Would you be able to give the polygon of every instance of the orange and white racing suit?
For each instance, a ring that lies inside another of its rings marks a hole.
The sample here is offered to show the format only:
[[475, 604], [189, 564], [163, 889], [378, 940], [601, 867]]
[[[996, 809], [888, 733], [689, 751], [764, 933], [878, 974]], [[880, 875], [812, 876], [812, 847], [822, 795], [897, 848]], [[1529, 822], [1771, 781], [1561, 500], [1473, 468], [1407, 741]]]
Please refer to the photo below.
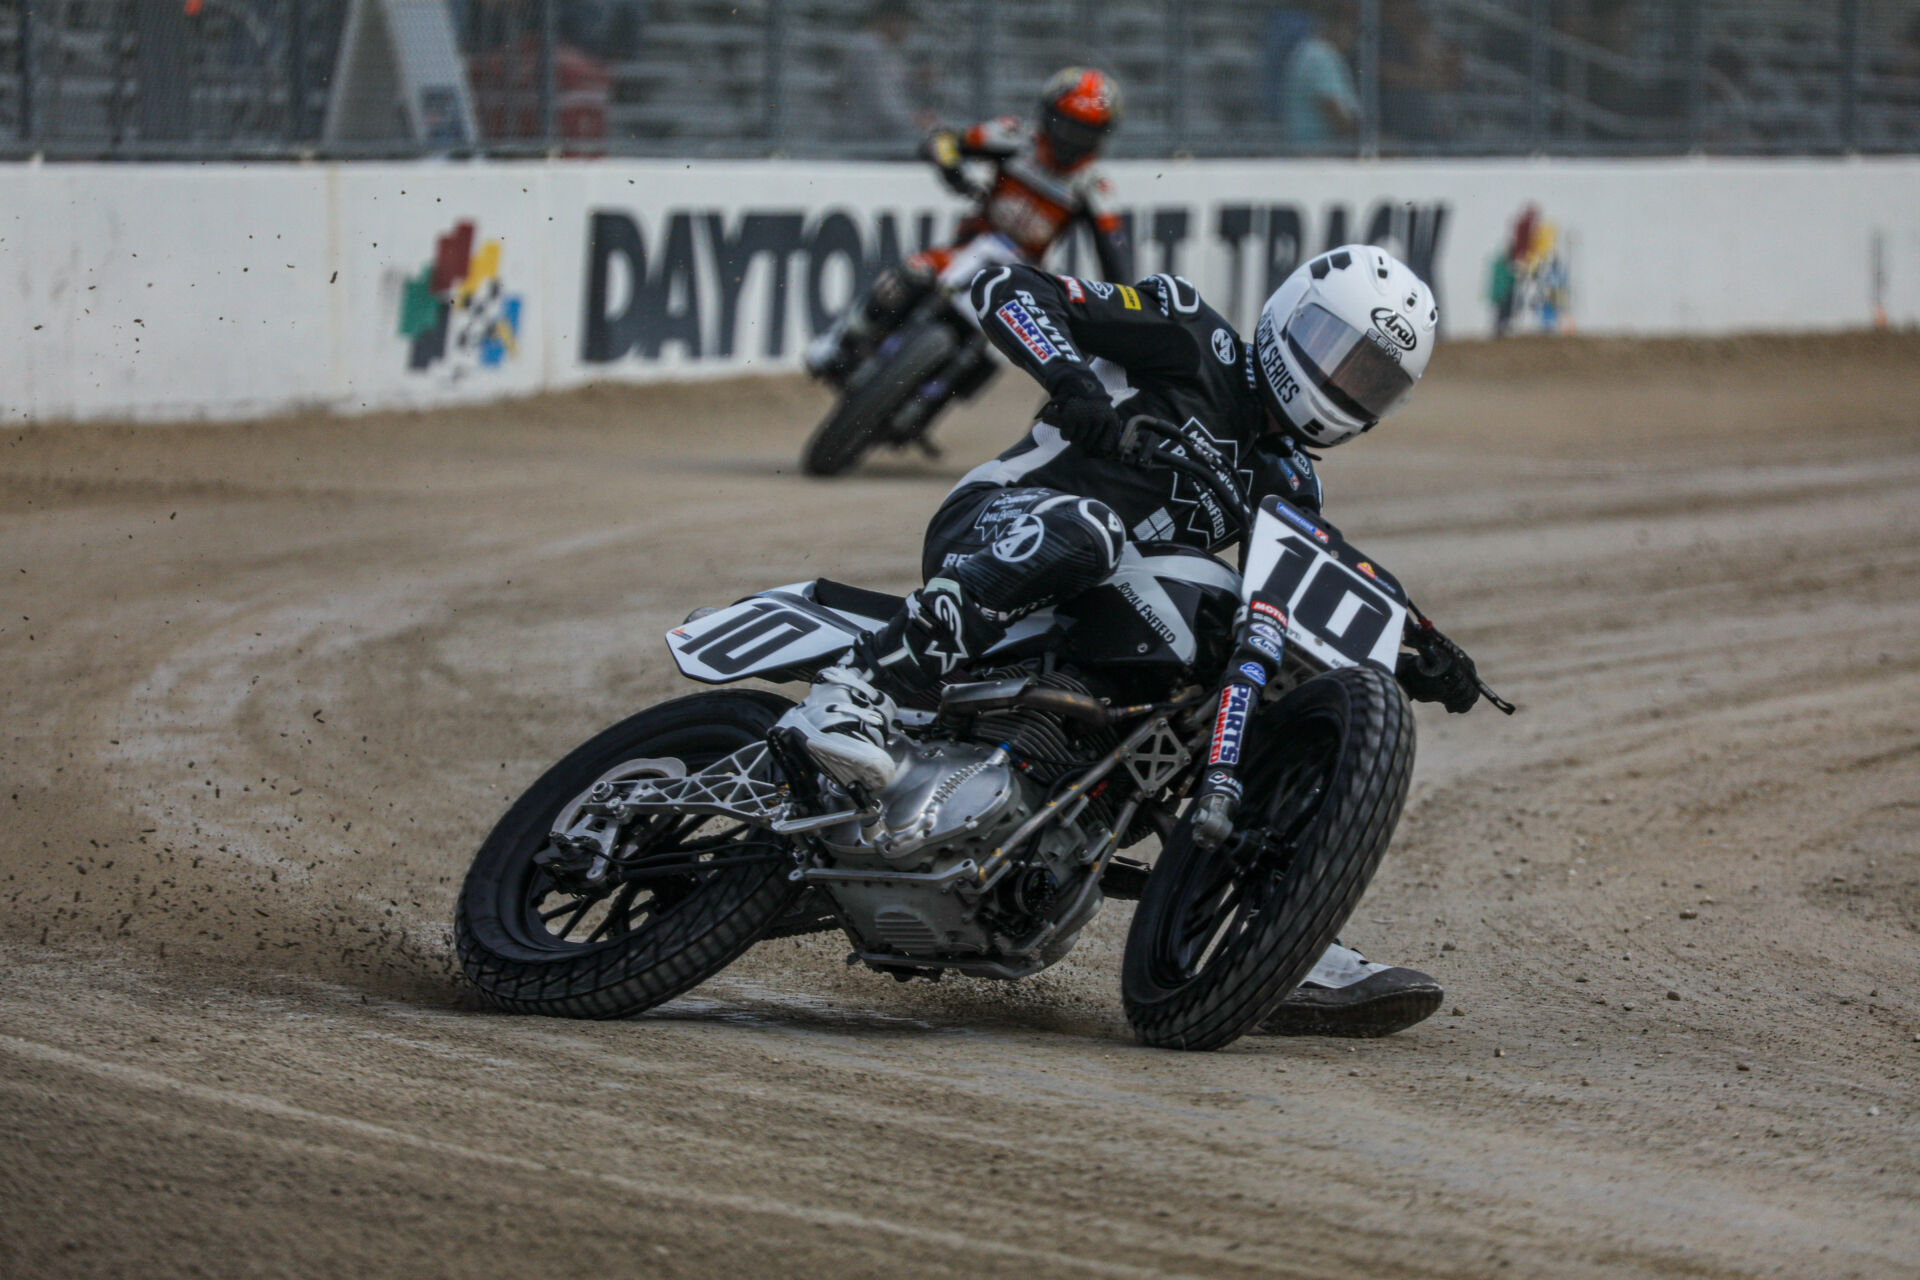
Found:
[[[1063, 170], [1053, 165], [1044, 139], [1014, 116], [1004, 116], [957, 132], [939, 131], [929, 138], [923, 151], [955, 189], [979, 197], [979, 206], [960, 223], [953, 246], [925, 250], [909, 259], [909, 264], [931, 272], [951, 287], [963, 291], [980, 268], [1015, 261], [1039, 264], [1053, 244], [1082, 222], [1091, 230], [1103, 280], [1131, 279], [1130, 256], [1121, 219], [1106, 206], [1111, 188], [1089, 161]], [[960, 169], [965, 159], [989, 160], [995, 168], [984, 190], [973, 187]]]

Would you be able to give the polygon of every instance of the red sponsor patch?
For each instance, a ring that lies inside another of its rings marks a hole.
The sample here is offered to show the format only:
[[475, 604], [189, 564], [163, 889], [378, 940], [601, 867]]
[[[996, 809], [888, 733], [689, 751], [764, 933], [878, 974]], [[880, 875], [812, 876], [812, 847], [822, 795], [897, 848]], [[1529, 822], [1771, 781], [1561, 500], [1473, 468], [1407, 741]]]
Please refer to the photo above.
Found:
[[1084, 305], [1086, 300], [1084, 290], [1080, 282], [1076, 278], [1069, 276], [1058, 277], [1062, 283], [1071, 301]]
[[1288, 621], [1283, 611], [1273, 605], [1263, 601], [1255, 600], [1251, 604], [1252, 613], [1265, 615], [1284, 629], [1288, 626]]

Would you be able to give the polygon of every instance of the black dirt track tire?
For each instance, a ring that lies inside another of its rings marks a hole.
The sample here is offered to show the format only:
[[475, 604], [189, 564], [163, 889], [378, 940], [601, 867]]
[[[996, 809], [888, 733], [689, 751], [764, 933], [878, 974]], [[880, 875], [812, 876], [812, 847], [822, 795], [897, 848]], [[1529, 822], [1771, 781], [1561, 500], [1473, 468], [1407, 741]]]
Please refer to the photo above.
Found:
[[[1138, 1038], [1147, 1045], [1188, 1050], [1218, 1049], [1254, 1029], [1310, 970], [1358, 904], [1385, 853], [1407, 796], [1414, 752], [1414, 725], [1410, 705], [1396, 680], [1376, 667], [1361, 666], [1319, 675], [1291, 691], [1250, 726], [1251, 755], [1240, 772], [1248, 791], [1240, 809], [1240, 827], [1296, 830], [1281, 868], [1234, 874], [1226, 849], [1205, 852], [1192, 843], [1190, 819], [1174, 830], [1148, 878], [1127, 939], [1122, 978], [1125, 1012]], [[1235, 907], [1227, 933], [1195, 964], [1183, 940], [1195, 934], [1189, 920], [1205, 916], [1210, 886], [1231, 882], [1253, 908]], [[1323, 785], [1316, 804], [1300, 810], [1317, 772]]]
[[949, 362], [959, 343], [954, 333], [944, 324], [928, 324], [906, 335], [903, 344], [883, 366], [849, 390], [826, 418], [820, 423], [803, 449], [801, 462], [806, 474], [821, 477], [840, 475], [853, 468], [871, 447], [882, 442], [886, 427], [903, 401]]
[[563, 943], [533, 931], [526, 904], [542, 873], [532, 863], [560, 810], [610, 769], [626, 760], [662, 756], [682, 757], [691, 770], [762, 738], [791, 702], [758, 689], [699, 693], [647, 709], [598, 734], [552, 767], [513, 805], [482, 844], [465, 881], [456, 911], [455, 948], [464, 972], [489, 1006], [511, 1012], [594, 1019], [626, 1017], [673, 998], [722, 970], [756, 942], [798, 895], [801, 886], [787, 880], [792, 863], [784, 858], [707, 875], [663, 910], [647, 916], [632, 933], [593, 944]]

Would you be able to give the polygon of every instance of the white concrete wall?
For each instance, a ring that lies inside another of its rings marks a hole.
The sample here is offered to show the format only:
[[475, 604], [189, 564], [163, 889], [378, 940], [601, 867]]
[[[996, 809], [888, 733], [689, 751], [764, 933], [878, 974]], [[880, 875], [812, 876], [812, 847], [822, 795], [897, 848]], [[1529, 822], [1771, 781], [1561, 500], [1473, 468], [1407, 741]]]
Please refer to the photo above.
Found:
[[[603, 379], [642, 380], [792, 367], [806, 338], [891, 251], [946, 237], [960, 208], [917, 166], [733, 162], [563, 161], [322, 165], [0, 165], [0, 420], [232, 417], [317, 405], [342, 410], [493, 398]], [[1132, 216], [1139, 275], [1169, 268], [1194, 279], [1213, 303], [1247, 325], [1274, 277], [1335, 241], [1374, 238], [1410, 258], [1436, 285], [1450, 334], [1479, 337], [1494, 327], [1486, 277], [1519, 212], [1531, 203], [1556, 227], [1568, 281], [1567, 321], [1587, 333], [1667, 334], [1866, 327], [1880, 305], [1892, 324], [1920, 323], [1920, 160], [1680, 161], [1135, 162], [1111, 166], [1117, 206]], [[454, 350], [417, 368], [400, 326], [404, 284], [434, 259], [436, 241], [464, 220], [499, 247], [498, 286], [520, 309], [512, 349], [490, 364]], [[606, 263], [604, 297], [589, 315], [594, 261]], [[1093, 269], [1085, 253], [1059, 269]]]

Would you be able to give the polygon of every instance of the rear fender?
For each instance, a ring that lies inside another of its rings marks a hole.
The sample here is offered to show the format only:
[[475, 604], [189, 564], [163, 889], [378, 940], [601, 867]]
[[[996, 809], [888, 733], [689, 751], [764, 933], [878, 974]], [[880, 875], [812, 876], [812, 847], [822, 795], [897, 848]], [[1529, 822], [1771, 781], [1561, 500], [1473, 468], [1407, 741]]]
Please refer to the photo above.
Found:
[[[752, 678], [788, 680], [799, 670], [817, 669], [841, 655], [861, 633], [878, 631], [890, 620], [849, 608], [823, 606], [815, 597], [816, 583], [806, 582], [768, 590], [694, 619], [666, 633], [666, 643], [680, 671], [692, 680], [719, 685]], [[984, 657], [1024, 657], [1062, 625], [1051, 607], [1019, 619]]]
[[677, 666], [685, 676], [704, 683], [723, 684], [756, 677], [786, 679], [795, 668], [818, 668], [845, 651], [862, 632], [878, 630], [887, 620], [822, 606], [814, 600], [814, 583], [806, 582], [761, 592], [670, 630], [664, 638]]

